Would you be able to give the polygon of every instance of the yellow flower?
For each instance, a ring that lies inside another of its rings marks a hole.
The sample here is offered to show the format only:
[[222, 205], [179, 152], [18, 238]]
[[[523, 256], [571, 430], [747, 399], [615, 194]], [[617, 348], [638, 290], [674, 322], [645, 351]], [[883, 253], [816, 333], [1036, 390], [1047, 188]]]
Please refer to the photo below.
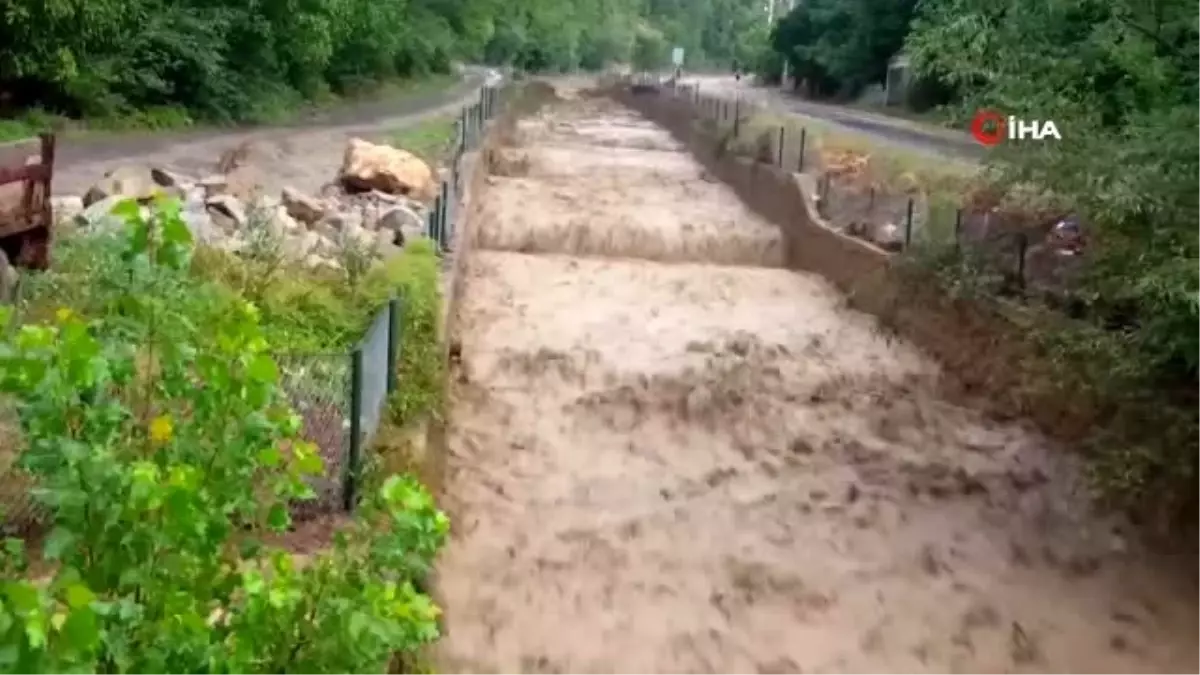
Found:
[[65, 307], [61, 307], [56, 312], [56, 318], [60, 323], [64, 323], [71, 319], [74, 315], [71, 309]]
[[151, 441], [157, 444], [161, 444], [165, 443], [171, 439], [173, 431], [173, 425], [169, 415], [160, 415], [151, 421], [149, 428], [149, 434]]

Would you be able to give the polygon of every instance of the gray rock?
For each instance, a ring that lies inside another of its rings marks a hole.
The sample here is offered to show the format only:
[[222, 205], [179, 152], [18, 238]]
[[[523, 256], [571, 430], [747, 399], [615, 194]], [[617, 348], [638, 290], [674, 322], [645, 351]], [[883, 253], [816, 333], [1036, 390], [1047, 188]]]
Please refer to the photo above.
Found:
[[317, 222], [323, 218], [327, 209], [326, 205], [321, 201], [300, 192], [290, 187], [285, 187], [282, 191], [280, 196], [281, 202], [290, 216], [303, 223], [310, 224]]
[[61, 222], [74, 220], [76, 216], [82, 212], [85, 207], [81, 197], [68, 195], [69, 196], [57, 196], [51, 197], [51, 205], [54, 215], [56, 221]]
[[424, 219], [414, 211], [405, 206], [395, 206], [385, 211], [380, 217], [378, 223], [380, 228], [407, 233], [412, 232], [421, 232], [424, 228]]
[[115, 206], [129, 198], [122, 195], [111, 195], [90, 204], [80, 212], [74, 216], [74, 222], [79, 226], [94, 229], [103, 229], [118, 228], [122, 226], [123, 222], [121, 218], [111, 215], [111, 211]]
[[218, 195], [207, 199], [206, 204], [209, 214], [213, 216], [215, 221], [226, 229], [236, 229], [244, 226], [247, 220], [246, 210], [241, 201], [231, 195]]
[[328, 214], [320, 223], [327, 225], [335, 231], [340, 232], [356, 228], [362, 228], [363, 224], [363, 218], [361, 214], [355, 211], [342, 211]]
[[16, 292], [20, 276], [17, 268], [10, 263], [6, 254], [0, 249], [0, 304], [10, 303], [14, 301], [16, 297]]
[[187, 188], [187, 181], [177, 174], [166, 169], [158, 167], [150, 168], [150, 176], [152, 181], [159, 186], [170, 188], [174, 187]]
[[212, 218], [201, 204], [198, 208], [194, 205], [183, 208], [180, 214], [181, 218], [190, 231], [196, 242], [211, 245], [220, 241], [224, 236], [214, 223]]
[[162, 191], [162, 187], [155, 183], [151, 175], [151, 171], [144, 166], [120, 166], [109, 171], [87, 191], [82, 200], [86, 208], [109, 197], [133, 198], [142, 201], [149, 200]]

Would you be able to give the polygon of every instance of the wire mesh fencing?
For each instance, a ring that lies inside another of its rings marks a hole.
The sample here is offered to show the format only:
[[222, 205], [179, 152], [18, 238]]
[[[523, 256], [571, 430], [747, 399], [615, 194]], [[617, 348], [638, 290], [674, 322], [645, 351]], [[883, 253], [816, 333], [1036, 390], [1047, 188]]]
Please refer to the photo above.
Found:
[[[1022, 297], [1034, 294], [1049, 300], [1068, 299], [1085, 262], [1079, 247], [1063, 247], [1051, 234], [1056, 219], [1019, 222], [992, 209], [965, 207], [936, 200], [916, 187], [897, 187], [866, 175], [861, 158], [849, 153], [822, 152], [817, 132], [769, 109], [760, 95], [704, 92], [698, 85], [679, 85], [668, 82], [661, 88], [655, 87], [652, 93], [686, 107], [691, 116], [718, 138], [718, 151], [738, 155], [810, 178], [811, 198], [817, 212], [831, 227], [895, 253], [937, 249], [957, 267], [970, 267], [978, 288], [1001, 296]], [[637, 75], [626, 82], [635, 94], [660, 81]]]
[[[301, 520], [340, 510], [351, 511], [358, 499], [366, 449], [384, 422], [389, 397], [397, 388], [397, 365], [403, 346], [403, 297], [394, 297], [375, 312], [361, 338], [349, 351], [304, 353], [288, 352], [274, 354], [280, 373], [280, 390], [303, 421], [302, 437], [316, 446], [324, 464], [324, 472], [309, 481], [316, 498], [292, 504], [293, 518]], [[457, 125], [451, 162], [426, 222], [425, 234], [434, 242], [439, 256], [452, 252], [458, 218], [456, 207], [463, 193], [463, 156], [482, 147], [490, 122], [500, 114], [511, 92], [510, 86], [485, 86], [478, 92], [478, 99], [463, 107]], [[31, 497], [35, 482], [16, 466], [20, 450], [20, 424], [12, 401], [0, 400], [0, 533], [11, 536], [28, 536], [41, 530], [49, 514]], [[7, 300], [22, 317], [10, 323], [10, 328], [39, 317], [23, 317], [27, 284], [20, 283]]]

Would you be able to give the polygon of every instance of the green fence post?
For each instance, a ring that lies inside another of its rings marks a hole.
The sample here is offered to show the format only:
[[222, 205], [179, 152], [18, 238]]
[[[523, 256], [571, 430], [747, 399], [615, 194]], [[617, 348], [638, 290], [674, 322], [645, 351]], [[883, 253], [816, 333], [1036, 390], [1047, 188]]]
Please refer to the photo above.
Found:
[[468, 146], [468, 139], [469, 127], [468, 122], [467, 107], [464, 106], [461, 111], [459, 123], [461, 131], [461, 142], [460, 147], [462, 150], [466, 150]]
[[802, 128], [800, 134], [798, 169], [798, 173], [803, 173], [804, 169], [806, 148], [806, 128]]
[[430, 212], [430, 216], [433, 220], [433, 234], [431, 238], [434, 244], [437, 244], [437, 251], [442, 253], [442, 210], [446, 207], [442, 200], [442, 196], [438, 195], [433, 201], [433, 208]]
[[735, 98], [734, 108], [733, 131], [733, 137], [738, 139], [740, 128], [740, 96]]
[[777, 156], [778, 160], [777, 162], [778, 166], [782, 168], [784, 164], [785, 136], [785, 127], [780, 124], [778, 135], [778, 145]]
[[356, 495], [359, 474], [362, 436], [361, 429], [362, 404], [363, 353], [360, 345], [351, 352], [350, 432], [349, 445], [343, 477], [343, 507], [346, 512], [352, 512], [356, 503]]
[[439, 229], [440, 239], [440, 248], [444, 251], [450, 251], [449, 240], [449, 231], [452, 226], [450, 217], [451, 201], [452, 203], [448, 182], [444, 181], [441, 184], [441, 191], [439, 199], [441, 203], [441, 223]]
[[912, 239], [914, 200], [910, 197], [907, 202], [906, 209], [904, 244], [905, 250], [910, 247]]
[[401, 298], [393, 296], [389, 301], [388, 307], [389, 321], [387, 358], [387, 391], [389, 395], [396, 391], [398, 376], [397, 369], [400, 346], [401, 328], [400, 320], [401, 316]]

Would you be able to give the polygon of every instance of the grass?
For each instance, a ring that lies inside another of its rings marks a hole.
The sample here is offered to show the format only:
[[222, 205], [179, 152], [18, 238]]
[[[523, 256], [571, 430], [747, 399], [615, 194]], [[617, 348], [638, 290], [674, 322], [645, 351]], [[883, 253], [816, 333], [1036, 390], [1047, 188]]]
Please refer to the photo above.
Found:
[[455, 140], [457, 116], [448, 114], [434, 117], [417, 122], [395, 131], [390, 140], [393, 146], [404, 149], [420, 157], [433, 166], [441, 164], [451, 151]]
[[[117, 116], [74, 119], [37, 109], [30, 109], [15, 117], [0, 119], [0, 144], [28, 139], [46, 130], [73, 135], [85, 135], [111, 133], [176, 131], [193, 128], [218, 128], [222, 126], [194, 118], [186, 109], [176, 106], [157, 106]], [[264, 97], [243, 124], [279, 124], [298, 120], [307, 116], [369, 101], [383, 101], [429, 95], [449, 88], [459, 81], [454, 75], [442, 74], [417, 78], [389, 80], [381, 83], [371, 83], [352, 88], [347, 94], [340, 96], [329, 94], [315, 101], [305, 101], [292, 97]]]

